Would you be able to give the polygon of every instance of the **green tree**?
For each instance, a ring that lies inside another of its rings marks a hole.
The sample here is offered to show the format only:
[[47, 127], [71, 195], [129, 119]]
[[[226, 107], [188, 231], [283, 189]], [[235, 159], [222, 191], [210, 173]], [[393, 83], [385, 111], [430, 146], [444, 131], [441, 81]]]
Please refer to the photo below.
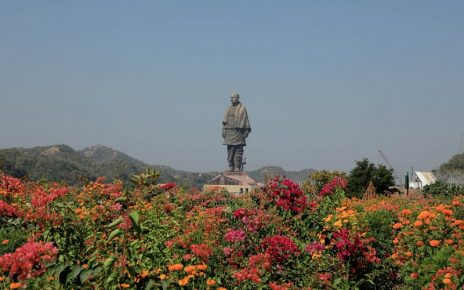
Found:
[[347, 177], [345, 172], [341, 171], [318, 170], [313, 172], [312, 172], [304, 182], [303, 185], [304, 192], [316, 194], [319, 193], [324, 185], [332, 181], [334, 177], [338, 176], [341, 177], [345, 178]]
[[348, 178], [347, 195], [350, 197], [361, 197], [366, 190], [368, 186], [370, 181], [372, 181], [378, 193], [388, 193], [390, 187], [394, 185], [393, 170], [387, 168], [383, 165], [377, 165], [377, 166], [370, 162], [366, 157], [361, 160], [356, 162], [356, 166], [351, 170]]

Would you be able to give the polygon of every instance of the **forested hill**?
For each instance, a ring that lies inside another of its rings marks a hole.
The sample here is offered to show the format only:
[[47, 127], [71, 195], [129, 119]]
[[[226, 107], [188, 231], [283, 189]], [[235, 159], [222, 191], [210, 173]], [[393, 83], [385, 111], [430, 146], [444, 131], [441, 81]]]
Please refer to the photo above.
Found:
[[464, 184], [464, 153], [454, 155], [451, 159], [444, 163], [436, 170], [434, 170], [435, 175], [441, 180], [451, 183]]
[[[91, 146], [82, 150], [76, 150], [66, 145], [53, 145], [30, 148], [16, 148], [0, 149], [0, 167], [5, 173], [17, 177], [26, 177], [33, 180], [44, 180], [66, 182], [72, 185], [77, 184], [82, 184], [95, 179], [100, 176], [104, 177], [109, 181], [113, 181], [116, 177], [127, 183], [133, 174], [137, 174], [148, 168], [154, 168], [160, 172], [160, 182], [175, 182], [180, 185], [200, 188], [220, 172], [213, 172], [201, 173], [178, 170], [165, 166], [147, 164], [124, 153], [102, 145]], [[251, 177], [260, 182], [264, 180], [265, 176], [284, 175], [298, 182], [303, 181], [314, 170], [308, 169], [297, 171], [286, 171], [280, 167], [274, 166], [268, 166], [260, 169], [248, 172]]]

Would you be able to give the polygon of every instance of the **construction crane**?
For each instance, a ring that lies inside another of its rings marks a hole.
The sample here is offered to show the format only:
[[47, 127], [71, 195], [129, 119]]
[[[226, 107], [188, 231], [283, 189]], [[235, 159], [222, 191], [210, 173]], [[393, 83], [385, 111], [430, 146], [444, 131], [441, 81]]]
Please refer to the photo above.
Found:
[[395, 178], [397, 185], [401, 185], [402, 184], [402, 180], [396, 171], [391, 165], [387, 158], [382, 152], [381, 150], [378, 150], [378, 152], [381, 156], [382, 158], [385, 162], [388, 168], [388, 169], [392, 170], [394, 178]]

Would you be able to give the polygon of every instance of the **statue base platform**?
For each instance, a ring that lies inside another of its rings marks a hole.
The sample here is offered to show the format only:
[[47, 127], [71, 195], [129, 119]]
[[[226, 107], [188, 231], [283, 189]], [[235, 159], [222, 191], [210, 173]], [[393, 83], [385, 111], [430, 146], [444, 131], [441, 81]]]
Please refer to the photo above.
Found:
[[205, 191], [218, 190], [222, 190], [224, 189], [233, 194], [243, 194], [248, 193], [257, 188], [260, 185], [245, 172], [239, 171], [225, 171], [220, 174], [211, 180], [208, 184], [204, 185], [203, 190]]

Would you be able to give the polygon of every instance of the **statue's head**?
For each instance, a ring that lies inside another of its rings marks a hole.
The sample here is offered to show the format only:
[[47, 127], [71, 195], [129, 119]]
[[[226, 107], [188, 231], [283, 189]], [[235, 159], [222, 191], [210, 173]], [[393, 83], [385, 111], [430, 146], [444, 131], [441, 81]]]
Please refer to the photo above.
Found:
[[239, 103], [239, 94], [237, 92], [233, 92], [231, 95], [231, 102], [234, 106], [235, 105]]

